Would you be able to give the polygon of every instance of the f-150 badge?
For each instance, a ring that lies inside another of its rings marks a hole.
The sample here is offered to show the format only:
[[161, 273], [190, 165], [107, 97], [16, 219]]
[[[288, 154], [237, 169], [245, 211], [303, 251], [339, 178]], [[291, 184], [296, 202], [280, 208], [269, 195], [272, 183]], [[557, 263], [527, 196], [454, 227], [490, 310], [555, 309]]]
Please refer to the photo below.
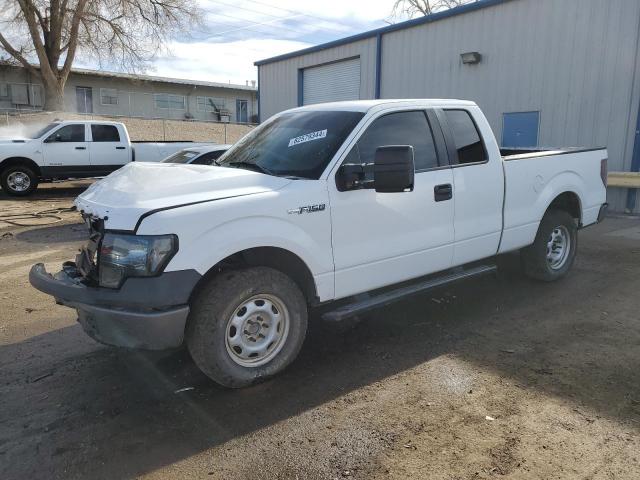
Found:
[[324, 211], [325, 209], [325, 204], [318, 204], [314, 205], [304, 206], [288, 210], [288, 214], [297, 214], [310, 213]]

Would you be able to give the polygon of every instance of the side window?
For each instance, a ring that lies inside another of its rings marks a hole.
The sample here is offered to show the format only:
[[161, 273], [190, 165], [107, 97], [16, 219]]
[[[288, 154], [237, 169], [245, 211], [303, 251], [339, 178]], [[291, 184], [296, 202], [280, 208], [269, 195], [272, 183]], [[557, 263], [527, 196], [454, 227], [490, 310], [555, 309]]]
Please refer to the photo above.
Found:
[[212, 165], [214, 161], [220, 157], [225, 151], [215, 151], [213, 152], [205, 153], [193, 161], [192, 164], [208, 165]]
[[85, 142], [85, 126], [82, 124], [71, 124], [73, 125], [68, 125], [61, 128], [48, 137], [46, 141], [53, 142]]
[[410, 145], [414, 148], [415, 170], [419, 171], [437, 167], [438, 161], [434, 140], [424, 111], [411, 111], [388, 114], [377, 119], [369, 126], [347, 158], [348, 161], [353, 161], [354, 149], [358, 150], [361, 163], [373, 164], [376, 149], [381, 146], [394, 145]]
[[477, 163], [486, 161], [487, 157], [483, 142], [474, 122], [469, 113], [465, 110], [445, 110], [445, 114], [452, 134], [454, 143], [458, 153], [458, 163], [462, 164]]
[[92, 140], [95, 142], [119, 142], [120, 138], [118, 130], [116, 126], [112, 125], [91, 124]]

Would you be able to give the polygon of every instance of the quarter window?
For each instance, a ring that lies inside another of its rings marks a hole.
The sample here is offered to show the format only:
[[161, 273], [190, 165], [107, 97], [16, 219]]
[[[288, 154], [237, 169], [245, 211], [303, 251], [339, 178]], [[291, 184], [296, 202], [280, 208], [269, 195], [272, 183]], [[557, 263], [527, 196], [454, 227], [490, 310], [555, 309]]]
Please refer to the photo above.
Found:
[[452, 134], [455, 147], [458, 153], [458, 164], [480, 163], [487, 161], [486, 151], [480, 135], [475, 124], [468, 111], [464, 110], [445, 110], [445, 114]]
[[71, 124], [73, 125], [68, 125], [61, 128], [48, 137], [47, 140], [51, 142], [85, 142], [85, 129], [84, 125], [80, 124]]
[[118, 130], [114, 125], [103, 125], [97, 124], [95, 125], [91, 125], [92, 138], [93, 142], [119, 142], [120, 138]]
[[[419, 171], [437, 167], [438, 161], [434, 140], [424, 111], [412, 111], [388, 114], [375, 120], [368, 128], [359, 140], [356, 146], [360, 163], [370, 164], [374, 162], [375, 151], [378, 147], [392, 145], [411, 145], [414, 150], [415, 170]], [[347, 158], [352, 161], [354, 148]]]

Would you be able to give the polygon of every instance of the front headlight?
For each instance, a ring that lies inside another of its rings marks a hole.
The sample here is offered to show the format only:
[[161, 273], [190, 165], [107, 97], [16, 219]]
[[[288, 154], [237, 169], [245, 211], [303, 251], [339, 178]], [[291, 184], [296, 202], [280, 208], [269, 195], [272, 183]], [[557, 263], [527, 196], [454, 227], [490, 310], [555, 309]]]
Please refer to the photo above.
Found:
[[99, 286], [113, 288], [119, 288], [127, 277], [151, 277], [161, 273], [178, 249], [178, 238], [174, 235], [137, 235], [106, 233], [102, 240], [98, 260]]

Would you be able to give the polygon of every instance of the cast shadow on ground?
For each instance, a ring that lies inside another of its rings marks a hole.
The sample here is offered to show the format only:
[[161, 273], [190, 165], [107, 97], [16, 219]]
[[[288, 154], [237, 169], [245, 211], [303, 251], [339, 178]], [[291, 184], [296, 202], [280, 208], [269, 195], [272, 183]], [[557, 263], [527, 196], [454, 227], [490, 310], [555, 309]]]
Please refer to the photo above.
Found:
[[[639, 327], [624, 326], [626, 312], [622, 312], [621, 325], [603, 332], [598, 305], [598, 294], [623, 288], [628, 279], [620, 275], [603, 289], [597, 265], [586, 262], [564, 284], [552, 285], [526, 281], [517, 270], [517, 258], [506, 259], [499, 277], [468, 281], [437, 294], [451, 301], [436, 303], [428, 295], [395, 305], [348, 329], [314, 322], [300, 357], [283, 375], [261, 385], [235, 392], [217, 387], [198, 371], [184, 350], [161, 354], [123, 352], [93, 344], [76, 325], [15, 344], [0, 347], [0, 363], [6, 367], [1, 389], [7, 428], [0, 441], [4, 478], [30, 477], [38, 473], [49, 476], [131, 478], [192, 456], [217, 445], [288, 418], [362, 387], [448, 353], [512, 379], [524, 387], [568, 398], [574, 403], [597, 410], [601, 416], [637, 422], [640, 415], [632, 400], [640, 398], [640, 361], [637, 355]], [[559, 316], [557, 312], [568, 312], [583, 309], [585, 313], [570, 319]], [[17, 372], [26, 362], [32, 371], [27, 378]], [[606, 389], [609, 380], [626, 388]], [[173, 392], [186, 386], [195, 389], [177, 394]], [[32, 461], [34, 451], [40, 452], [38, 463]], [[84, 456], [81, 463], [72, 460], [80, 453]], [[579, 352], [588, 351], [588, 362]]]

